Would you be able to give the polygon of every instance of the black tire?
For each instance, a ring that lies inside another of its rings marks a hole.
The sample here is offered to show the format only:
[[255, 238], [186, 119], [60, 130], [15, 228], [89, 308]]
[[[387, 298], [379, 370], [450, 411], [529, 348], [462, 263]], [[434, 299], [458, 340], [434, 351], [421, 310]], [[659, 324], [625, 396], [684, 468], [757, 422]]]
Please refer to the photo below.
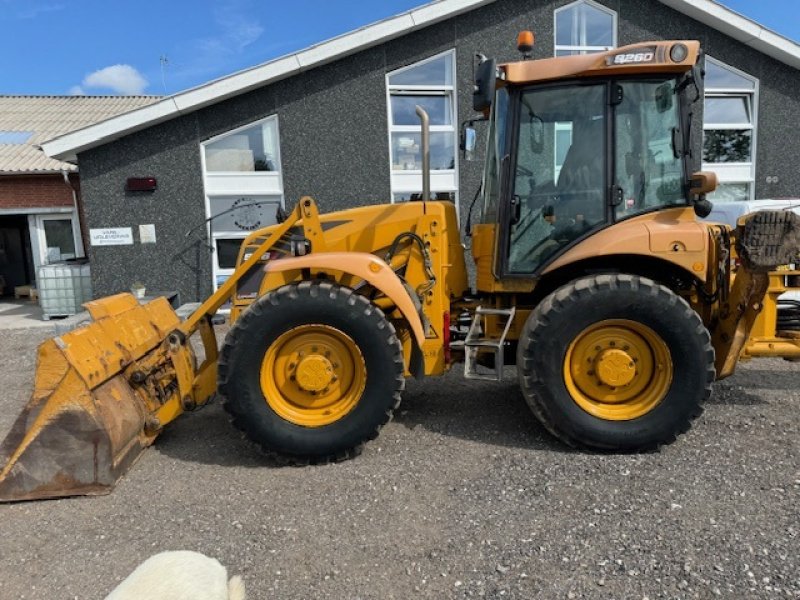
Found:
[[[259, 298], [239, 318], [226, 337], [219, 360], [218, 373], [219, 389], [234, 425], [267, 453], [300, 464], [343, 460], [357, 455], [365, 442], [376, 437], [380, 428], [390, 420], [399, 403], [405, 383], [402, 347], [392, 324], [378, 307], [352, 290], [334, 283], [321, 281], [286, 285]], [[333, 423], [315, 427], [297, 425], [276, 413], [266, 400], [260, 381], [261, 366], [270, 345], [286, 332], [303, 325], [323, 325], [335, 328], [350, 337], [363, 356], [366, 375], [363, 392], [353, 408]]]
[[[524, 397], [536, 416], [553, 435], [571, 446], [585, 449], [628, 452], [654, 449], [670, 442], [689, 429], [693, 420], [702, 413], [702, 405], [709, 398], [715, 377], [714, 352], [709, 333], [698, 315], [683, 299], [667, 288], [644, 277], [616, 274], [581, 278], [559, 289], [545, 298], [529, 317], [524, 327], [518, 348], [517, 360], [519, 380]], [[628, 420], [615, 420], [597, 417], [580, 406], [570, 393], [565, 382], [564, 366], [570, 346], [591, 326], [609, 320], [624, 320], [642, 324], [658, 336], [669, 351], [673, 376], [661, 401], [642, 416]]]

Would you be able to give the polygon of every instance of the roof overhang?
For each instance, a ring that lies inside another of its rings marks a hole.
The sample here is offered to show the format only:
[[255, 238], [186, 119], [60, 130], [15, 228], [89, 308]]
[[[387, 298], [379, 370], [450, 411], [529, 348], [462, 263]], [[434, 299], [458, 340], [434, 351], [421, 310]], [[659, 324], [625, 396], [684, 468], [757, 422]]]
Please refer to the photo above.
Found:
[[[78, 153], [107, 143], [132, 133], [249, 91], [325, 64], [494, 2], [497, 0], [438, 0], [409, 11], [249, 69], [244, 70], [174, 95], [152, 104], [55, 138], [42, 144], [42, 148], [48, 156], [65, 161], [76, 161]], [[800, 70], [800, 45], [711, 0], [659, 0], [660, 2], [749, 46], [760, 52]]]

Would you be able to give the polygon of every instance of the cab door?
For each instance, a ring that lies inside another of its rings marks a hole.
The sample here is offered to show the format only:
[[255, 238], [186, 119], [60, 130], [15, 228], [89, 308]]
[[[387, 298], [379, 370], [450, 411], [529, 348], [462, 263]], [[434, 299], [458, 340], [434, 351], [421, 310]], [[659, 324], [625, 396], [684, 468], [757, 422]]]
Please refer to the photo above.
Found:
[[516, 92], [515, 113], [509, 128], [510, 132], [506, 186], [501, 193], [499, 272], [505, 277], [532, 277], [568, 246], [609, 222], [608, 193], [609, 183], [608, 84], [602, 83], [559, 85], [526, 89]]

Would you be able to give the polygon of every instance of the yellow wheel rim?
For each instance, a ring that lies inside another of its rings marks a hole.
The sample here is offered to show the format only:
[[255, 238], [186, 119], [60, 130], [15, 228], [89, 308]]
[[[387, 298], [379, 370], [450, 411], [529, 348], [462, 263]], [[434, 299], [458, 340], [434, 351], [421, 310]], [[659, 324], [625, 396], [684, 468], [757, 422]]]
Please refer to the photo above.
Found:
[[267, 351], [262, 363], [260, 375], [261, 388], [267, 402], [273, 411], [285, 420], [304, 427], [321, 427], [335, 422], [350, 412], [358, 403], [364, 391], [366, 380], [366, 368], [364, 358], [355, 342], [347, 335], [338, 329], [323, 325], [303, 325], [289, 330], [274, 341]]
[[638, 322], [619, 319], [599, 322], [582, 331], [571, 343], [566, 354], [563, 371], [566, 386], [572, 398], [583, 410], [596, 417], [607, 420], [618, 421], [635, 419], [648, 413], [661, 403], [668, 391], [673, 377], [673, 365], [669, 349], [661, 337], [648, 327]]

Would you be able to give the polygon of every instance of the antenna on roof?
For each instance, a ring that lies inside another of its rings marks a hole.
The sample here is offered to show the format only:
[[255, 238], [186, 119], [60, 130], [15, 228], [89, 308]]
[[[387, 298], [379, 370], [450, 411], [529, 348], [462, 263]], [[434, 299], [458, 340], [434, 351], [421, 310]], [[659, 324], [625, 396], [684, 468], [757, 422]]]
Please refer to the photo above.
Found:
[[169, 63], [168, 57], [164, 54], [162, 54], [159, 59], [160, 63], [161, 76], [162, 80], [163, 91], [165, 96], [168, 95], [167, 92], [165, 80], [165, 68]]

